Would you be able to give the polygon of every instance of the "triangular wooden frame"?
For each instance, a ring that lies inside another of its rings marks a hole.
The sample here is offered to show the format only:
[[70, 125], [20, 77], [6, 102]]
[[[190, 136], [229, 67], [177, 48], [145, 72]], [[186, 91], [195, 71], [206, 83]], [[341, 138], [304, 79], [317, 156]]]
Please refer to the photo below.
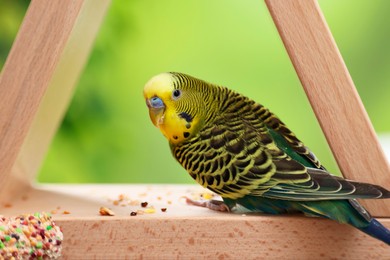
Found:
[[[74, 86], [87, 57], [107, 7], [110, 1], [76, 0], [72, 1], [32, 1], [4, 67], [0, 79], [0, 178], [2, 214], [12, 214], [37, 209], [49, 209], [59, 205], [70, 208], [72, 214], [56, 216], [65, 233], [64, 257], [69, 259], [86, 258], [133, 257], [148, 253], [152, 257], [192, 256], [201, 253], [205, 257], [229, 256], [264, 257], [270, 256], [299, 259], [318, 256], [335, 257], [342, 251], [349, 257], [390, 257], [389, 249], [381, 243], [349, 227], [325, 220], [290, 217], [271, 217], [265, 216], [246, 219], [236, 215], [224, 215], [176, 206], [171, 215], [133, 218], [120, 216], [104, 219], [96, 214], [99, 205], [108, 203], [100, 198], [90, 198], [84, 192], [92, 186], [45, 186], [34, 189], [32, 182], [71, 98]], [[265, 0], [295, 68], [336, 159], [345, 177], [366, 182], [377, 183], [390, 188], [390, 170], [361, 101], [316, 0]], [[390, 201], [369, 201], [365, 205], [373, 215], [383, 217], [381, 221], [390, 228]], [[140, 186], [104, 186], [93, 186], [95, 190], [111, 190], [111, 194], [127, 190], [140, 191]], [[299, 243], [291, 242], [285, 243], [288, 236], [299, 239]], [[107, 240], [107, 233], [116, 238]], [[158, 186], [154, 186], [155, 190], [165, 190]], [[173, 235], [164, 237], [165, 231]], [[255, 242], [255, 248], [247, 247]], [[174, 192], [183, 188], [172, 188]], [[182, 210], [189, 214], [177, 213]], [[361, 244], [355, 242], [364, 239]]]

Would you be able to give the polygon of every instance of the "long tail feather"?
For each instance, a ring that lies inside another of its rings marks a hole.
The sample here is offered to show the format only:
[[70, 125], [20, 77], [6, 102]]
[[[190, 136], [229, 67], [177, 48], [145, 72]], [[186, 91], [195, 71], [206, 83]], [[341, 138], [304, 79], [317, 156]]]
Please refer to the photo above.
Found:
[[358, 228], [362, 231], [367, 234], [380, 240], [389, 245], [390, 245], [390, 230], [383, 226], [380, 222], [375, 219], [372, 219], [367, 227], [362, 228]]

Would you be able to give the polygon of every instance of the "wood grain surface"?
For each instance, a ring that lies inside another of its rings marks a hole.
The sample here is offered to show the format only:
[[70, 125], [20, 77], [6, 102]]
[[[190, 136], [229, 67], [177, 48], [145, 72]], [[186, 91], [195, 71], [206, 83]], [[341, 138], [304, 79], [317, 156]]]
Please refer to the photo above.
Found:
[[[292, 62], [336, 160], [345, 178], [353, 180], [381, 185], [390, 190], [390, 168], [379, 143], [371, 123], [344, 62], [316, 0], [265, 0]], [[390, 216], [390, 200], [371, 200], [363, 203], [374, 216]]]
[[[390, 259], [390, 251], [388, 246], [347, 225], [339, 224], [333, 221], [317, 218], [310, 218], [297, 215], [279, 216], [239, 214], [214, 212], [208, 209], [187, 205], [181, 196], [187, 196], [194, 199], [209, 193], [197, 185], [46, 185], [20, 194], [5, 208], [0, 208], [1, 212], [6, 215], [16, 215], [21, 212], [52, 211], [55, 222], [62, 228], [64, 234], [63, 251], [63, 259], [266, 259]], [[101, 206], [111, 208], [116, 216], [100, 216], [98, 212]], [[154, 207], [153, 213], [140, 213], [136, 216], [130, 216], [130, 212], [145, 211]], [[385, 226], [390, 227], [390, 219], [379, 219]], [[141, 202], [149, 202], [145, 208], [141, 206]], [[62, 214], [66, 210], [71, 214]], [[167, 208], [164, 213], [161, 208]]]
[[70, 100], [77, 79], [85, 63], [94, 39], [108, 5], [110, 1], [76, 0], [74, 1], [32, 1], [29, 7], [1, 74], [0, 79], [0, 94], [2, 101], [0, 105], [0, 186], [2, 195], [0, 200], [13, 193], [7, 192], [17, 187], [27, 186], [33, 181], [46, 153], [51, 140], [55, 133]]

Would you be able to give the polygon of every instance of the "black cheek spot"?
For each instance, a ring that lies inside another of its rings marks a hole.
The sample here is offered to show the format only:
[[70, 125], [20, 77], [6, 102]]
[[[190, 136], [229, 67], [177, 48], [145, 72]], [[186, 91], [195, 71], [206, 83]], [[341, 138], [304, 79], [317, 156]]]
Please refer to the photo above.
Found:
[[193, 122], [191, 121], [193, 120], [191, 115], [185, 112], [181, 112], [179, 115], [180, 117], [184, 119], [189, 123]]
[[184, 132], [183, 134], [184, 138], [188, 138], [190, 135], [190, 133], [188, 132]]
[[175, 140], [178, 139], [178, 136], [173, 136], [173, 137]]
[[189, 129], [191, 128], [191, 124], [186, 124], [186, 128]]

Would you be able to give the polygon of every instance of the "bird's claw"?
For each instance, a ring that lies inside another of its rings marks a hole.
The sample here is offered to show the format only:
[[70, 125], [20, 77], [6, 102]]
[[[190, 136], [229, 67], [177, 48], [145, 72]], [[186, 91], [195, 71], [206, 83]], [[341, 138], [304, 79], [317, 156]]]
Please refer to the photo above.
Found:
[[230, 212], [230, 210], [228, 206], [222, 201], [216, 200], [212, 200], [200, 201], [191, 199], [187, 197], [185, 197], [186, 201], [187, 204], [201, 207], [205, 207], [212, 210], [216, 211], [225, 212]]

